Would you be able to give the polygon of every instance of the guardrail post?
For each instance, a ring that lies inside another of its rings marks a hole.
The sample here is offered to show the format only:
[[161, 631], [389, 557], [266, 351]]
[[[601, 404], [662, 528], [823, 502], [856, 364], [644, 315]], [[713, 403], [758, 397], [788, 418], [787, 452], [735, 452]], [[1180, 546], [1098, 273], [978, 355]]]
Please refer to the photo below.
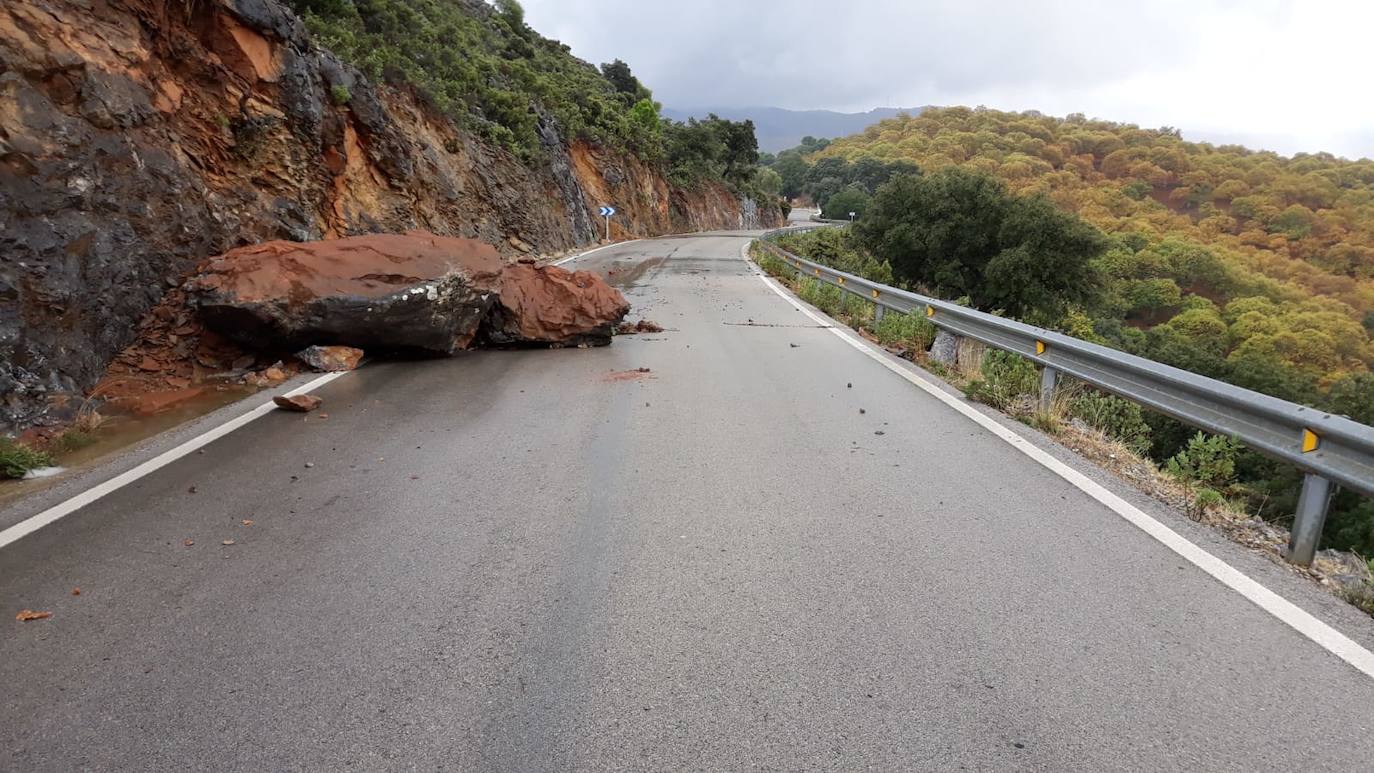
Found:
[[885, 307], [881, 304], [875, 303], [873, 322], [876, 327], [882, 320], [885, 312]]
[[1051, 410], [1053, 403], [1057, 382], [1058, 370], [1048, 366], [1042, 366], [1039, 402], [1040, 411], [1048, 413]]
[[1319, 474], [1306, 473], [1298, 502], [1286, 557], [1289, 562], [1302, 566], [1310, 566], [1315, 556], [1316, 548], [1321, 536], [1332, 491], [1331, 482]]

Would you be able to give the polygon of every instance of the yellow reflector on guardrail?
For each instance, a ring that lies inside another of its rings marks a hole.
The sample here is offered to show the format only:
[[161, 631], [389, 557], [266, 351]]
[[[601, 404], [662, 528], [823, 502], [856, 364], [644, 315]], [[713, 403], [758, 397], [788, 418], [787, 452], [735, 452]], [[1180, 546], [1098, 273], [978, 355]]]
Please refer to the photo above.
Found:
[[926, 317], [933, 317], [935, 314], [935, 310], [932, 306], [928, 305], [926, 307]]
[[876, 289], [872, 289], [871, 294], [872, 298], [877, 299], [880, 297], [880, 292]]
[[1035, 342], [1035, 350], [1037, 355], [1045, 354], [1046, 349], [1046, 345], [1043, 341], [1037, 340]]
[[1320, 437], [1316, 433], [1309, 429], [1304, 429], [1302, 435], [1302, 453], [1309, 453], [1318, 449], [1320, 443]]

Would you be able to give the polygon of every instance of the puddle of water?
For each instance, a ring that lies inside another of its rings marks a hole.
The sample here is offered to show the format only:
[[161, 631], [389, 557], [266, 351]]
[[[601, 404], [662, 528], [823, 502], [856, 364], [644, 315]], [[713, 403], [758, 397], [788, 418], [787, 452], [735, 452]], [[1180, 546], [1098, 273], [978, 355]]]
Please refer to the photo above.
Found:
[[627, 268], [621, 268], [617, 265], [612, 267], [615, 273], [605, 277], [612, 286], [626, 289], [635, 287], [640, 279], [651, 269], [661, 265], [668, 260], [666, 256], [642, 260]]
[[84, 468], [116, 452], [249, 396], [258, 391], [254, 386], [226, 385], [210, 389], [161, 413], [149, 416], [140, 416], [125, 414], [109, 414], [99, 428], [92, 433], [94, 441], [85, 447], [63, 454], [57, 460], [61, 466], [38, 469], [30, 472], [34, 477], [0, 483], [0, 506], [6, 505], [22, 497], [49, 487], [64, 477], [63, 473]]

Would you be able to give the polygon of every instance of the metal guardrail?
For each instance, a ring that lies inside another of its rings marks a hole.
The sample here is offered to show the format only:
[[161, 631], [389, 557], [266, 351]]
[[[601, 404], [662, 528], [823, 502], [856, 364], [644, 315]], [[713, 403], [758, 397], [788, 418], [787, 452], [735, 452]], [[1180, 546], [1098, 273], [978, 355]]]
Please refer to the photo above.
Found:
[[884, 310], [923, 315], [938, 328], [1023, 356], [1042, 366], [1041, 404], [1048, 407], [1060, 372], [1198, 428], [1234, 438], [1255, 450], [1301, 469], [1305, 474], [1287, 556], [1290, 562], [1309, 566], [1316, 551], [1334, 483], [1374, 497], [1374, 428], [1349, 419], [1279, 399], [1073, 337], [871, 281], [807, 260], [784, 250], [772, 241], [790, 228], [765, 233], [762, 243], [795, 271], [875, 303], [875, 320], [880, 320]]

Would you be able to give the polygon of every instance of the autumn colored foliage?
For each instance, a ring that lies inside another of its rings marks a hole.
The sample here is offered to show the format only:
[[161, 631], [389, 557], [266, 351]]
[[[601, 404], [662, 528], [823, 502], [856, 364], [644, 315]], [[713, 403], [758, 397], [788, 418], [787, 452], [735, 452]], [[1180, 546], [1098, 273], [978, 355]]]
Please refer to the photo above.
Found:
[[1003, 180], [1014, 194], [1043, 193], [1116, 239], [1098, 262], [1109, 289], [1105, 307], [1093, 311], [1099, 335], [1132, 351], [1166, 349], [1180, 336], [1203, 347], [1191, 357], [1204, 373], [1243, 382], [1266, 367], [1281, 367], [1292, 383], [1276, 384], [1280, 397], [1312, 399], [1349, 376], [1366, 373], [1374, 363], [1370, 332], [1374, 325], [1374, 160], [1349, 161], [1322, 153], [1286, 158], [1273, 153], [1184, 141], [1171, 128], [1152, 130], [1071, 115], [1067, 118], [955, 107], [885, 120], [857, 135], [836, 140], [810, 158], [912, 160], [927, 173], [956, 165], [988, 172]]

